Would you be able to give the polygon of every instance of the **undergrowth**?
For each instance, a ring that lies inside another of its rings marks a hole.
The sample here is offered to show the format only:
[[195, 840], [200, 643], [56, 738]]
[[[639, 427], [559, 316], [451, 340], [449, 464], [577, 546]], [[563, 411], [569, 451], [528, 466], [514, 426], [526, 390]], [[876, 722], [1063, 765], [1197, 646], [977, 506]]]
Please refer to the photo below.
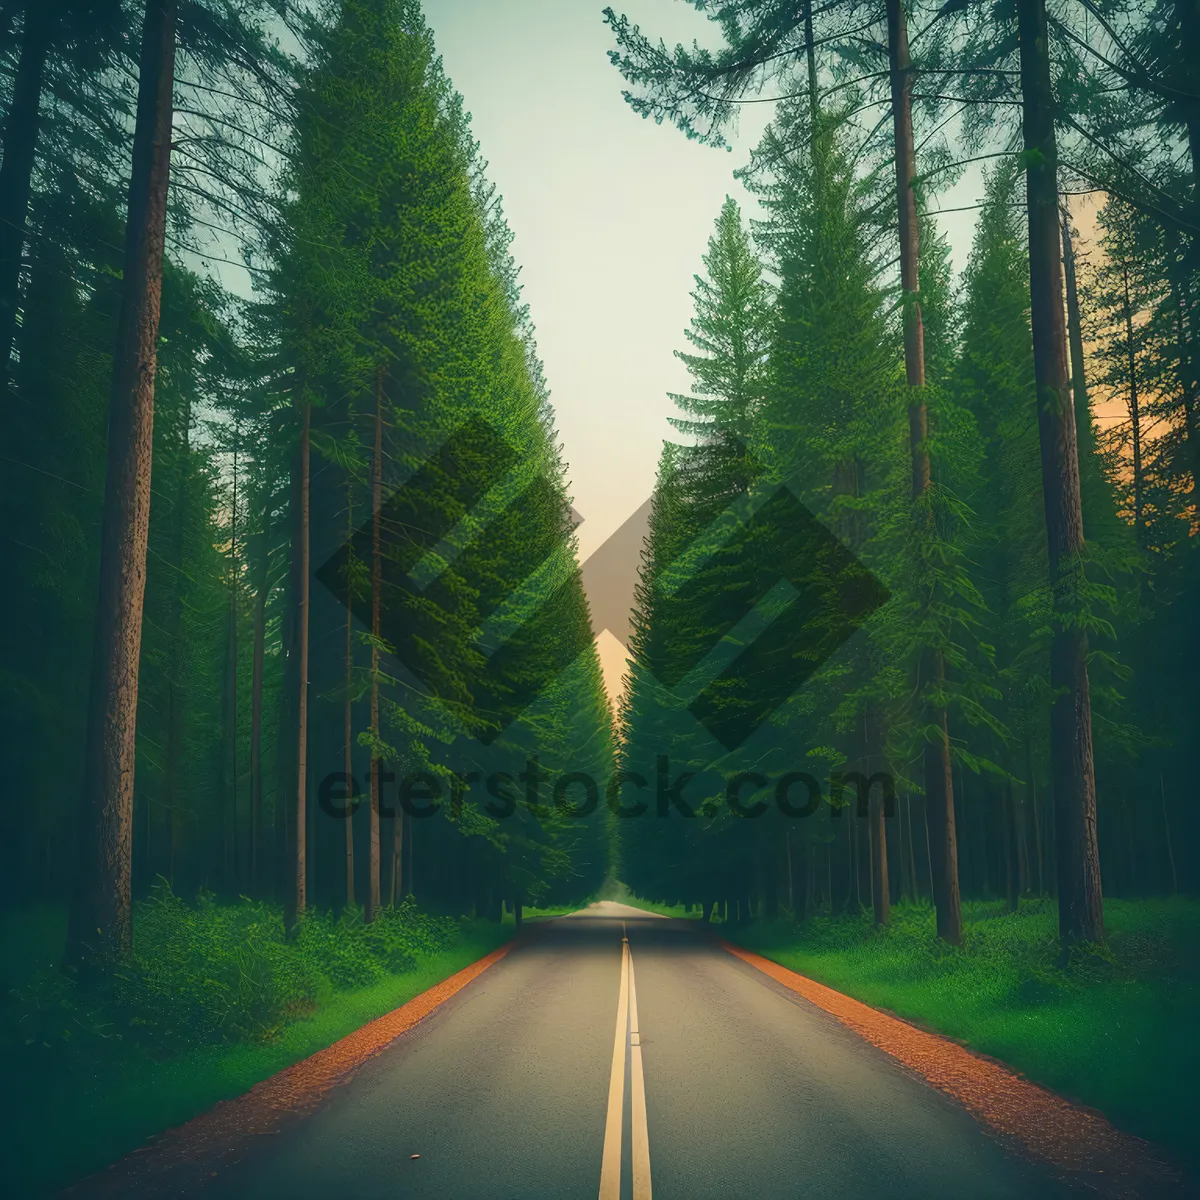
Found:
[[334, 993], [359, 989], [412, 969], [420, 958], [446, 949], [459, 934], [456, 920], [423, 914], [410, 899], [395, 907], [382, 909], [372, 925], [364, 925], [356, 909], [337, 915], [316, 911], [306, 914], [292, 939], [287, 938], [280, 906], [249, 900], [230, 905], [203, 894], [193, 906], [162, 885], [135, 907], [133, 955], [112, 974], [85, 987], [76, 974], [54, 962], [43, 963], [10, 991], [4, 1028], [10, 1051], [36, 1058], [38, 1050], [60, 1055], [68, 1046], [82, 1053], [138, 1050], [157, 1056], [195, 1047], [271, 1040], [285, 1025], [309, 1015]]
[[0, 918], [0, 974], [6, 995], [0, 1018], [0, 1073], [16, 1082], [0, 1131], [0, 1194], [23, 1196], [46, 1195], [128, 1153], [156, 1134], [248, 1089], [404, 1003], [481, 957], [512, 936], [501, 926], [422, 914], [412, 901], [382, 910], [372, 926], [363, 926], [359, 910], [338, 914], [309, 912], [291, 941], [285, 937], [282, 911], [276, 906], [245, 900], [232, 905], [204, 895], [192, 906], [163, 888], [135, 907], [133, 954], [114, 977], [86, 987], [61, 963], [66, 930], [65, 910], [46, 907]]

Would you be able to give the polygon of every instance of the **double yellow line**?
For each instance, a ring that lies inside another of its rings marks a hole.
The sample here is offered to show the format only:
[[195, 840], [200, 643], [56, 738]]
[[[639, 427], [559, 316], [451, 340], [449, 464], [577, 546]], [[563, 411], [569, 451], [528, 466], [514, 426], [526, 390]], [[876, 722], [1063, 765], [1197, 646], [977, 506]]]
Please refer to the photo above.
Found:
[[631, 1086], [631, 1138], [633, 1189], [633, 1200], [651, 1200], [651, 1181], [643, 1070], [639, 1032], [634, 972], [627, 931], [623, 922], [621, 975], [599, 1194], [599, 1200], [620, 1200], [622, 1129], [627, 1057], [629, 1066]]

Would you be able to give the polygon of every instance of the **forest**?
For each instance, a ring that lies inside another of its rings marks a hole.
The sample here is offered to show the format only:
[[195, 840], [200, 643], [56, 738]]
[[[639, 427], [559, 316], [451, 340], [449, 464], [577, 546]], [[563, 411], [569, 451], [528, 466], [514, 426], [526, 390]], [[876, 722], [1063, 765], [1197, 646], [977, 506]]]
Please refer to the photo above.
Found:
[[[719, 145], [742, 103], [774, 99], [773, 120], [740, 175], [764, 214], [747, 222], [733, 199], [720, 212], [696, 286], [686, 363], [692, 392], [677, 397], [679, 440], [664, 445], [636, 610], [631, 675], [619, 717], [619, 756], [626, 769], [652, 776], [652, 758], [669, 746], [676, 769], [695, 773], [690, 811], [679, 820], [620, 822], [622, 878], [641, 896], [747, 916], [869, 910], [881, 926], [898, 900], [932, 902], [941, 940], [963, 942], [962, 898], [1054, 897], [1063, 949], [1105, 940], [1101, 899], [1196, 892], [1188, 755], [1197, 715], [1188, 684], [1195, 666], [1197, 389], [1192, 345], [1196, 162], [1187, 53], [1194, 18], [1180, 5], [946, 5], [920, 14], [919, 43], [900, 4], [820, 6], [794, 20], [793, 5], [706, 6], [723, 33], [720, 49], [668, 49], [608, 10], [633, 109]], [[822, 559], [808, 537], [760, 529], [747, 517], [784, 483], [855, 558], [820, 566], [828, 595], [800, 580], [759, 637], [738, 622], [793, 561]], [[972, 163], [985, 180], [969, 260], [957, 279], [936, 215], [940, 192]], [[806, 681], [770, 712], [755, 712], [780, 672]], [[887, 594], [859, 614], [849, 588], [865, 570]], [[725, 637], [735, 648], [694, 673], [703, 650]]]
[[[813, 930], [825, 951], [915, 920], [932, 955], [970, 951], [978, 914], [1054, 914], [1035, 934], [1059, 969], [1122, 951], [1133, 908], [1200, 892], [1200, 834], [1188, 759], [1197, 725], [1200, 430], [1200, 13], [1189, 0], [824, 0], [688, 0], [712, 25], [708, 43], [672, 46], [606, 8], [612, 75], [633, 112], [716, 149], [728, 146], [745, 105], [771, 104], [767, 131], [735, 173], [754, 210], [728, 198], [715, 217], [680, 358], [691, 379], [660, 457], [622, 695], [607, 696], [581, 576], [571, 486], [501, 198], [417, 0], [1, 0], [0, 17], [0, 529], [7, 597], [0, 627], [0, 755], [7, 781], [0, 854], [6, 1060], [53, 1088], [90, 1072], [143, 1071], [196, 1047], [268, 1045], [342, 995], [387, 986], [397, 975], [485, 954], [532, 910], [570, 911], [621, 885], [639, 903], [725, 925]], [[941, 198], [972, 171], [982, 179], [966, 269], [953, 270]], [[55, 1170], [84, 1170], [156, 1130], [164, 1119], [145, 1109]], [[1184, 898], [1164, 916], [1169, 954], [1183, 954], [1197, 920]], [[220, 1088], [179, 1099], [179, 1119], [220, 1097]]]

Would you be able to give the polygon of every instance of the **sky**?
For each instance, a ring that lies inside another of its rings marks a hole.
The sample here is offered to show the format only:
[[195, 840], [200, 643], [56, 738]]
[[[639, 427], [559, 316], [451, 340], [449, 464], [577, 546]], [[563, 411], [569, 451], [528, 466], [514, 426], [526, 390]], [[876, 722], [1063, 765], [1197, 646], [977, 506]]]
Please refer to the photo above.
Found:
[[[687, 392], [689, 379], [673, 352], [687, 347], [683, 334], [691, 315], [690, 293], [714, 222], [726, 194], [757, 211], [732, 173], [744, 163], [770, 115], [770, 105], [748, 106], [732, 153], [692, 143], [675, 128], [639, 118], [622, 99], [623, 80], [606, 56], [613, 43], [599, 0], [425, 0], [425, 10], [449, 76], [465, 101], [492, 180], [502, 194], [550, 388], [577, 511], [585, 518], [578, 537], [585, 559], [650, 495], [662, 439], [670, 437], [671, 391]], [[710, 24], [682, 0], [614, 0], [614, 7], [669, 44], [696, 38], [712, 43]], [[956, 260], [964, 260], [970, 237], [969, 218], [956, 220], [950, 231]], [[942, 201], [950, 207], [965, 190], [968, 204], [980, 190], [977, 178], [969, 177]]]
[[[578, 533], [583, 558], [594, 550], [649, 496], [672, 405], [666, 393], [687, 390], [687, 377], [672, 351], [686, 346], [682, 333], [691, 313], [690, 292], [711, 228], [726, 194], [745, 195], [731, 174], [745, 157], [691, 143], [677, 130], [638, 118], [621, 98], [622, 79], [605, 54], [613, 43], [596, 0], [426, 0], [425, 9], [449, 77], [461, 92], [515, 236], [513, 248], [548, 378], [576, 508], [585, 520]], [[674, 0], [630, 0], [633, 15], [676, 38], [707, 34], [707, 21]]]
[[[640, 509], [652, 491], [662, 441], [672, 436], [670, 392], [687, 392], [688, 376], [673, 351], [687, 347], [683, 334], [693, 310], [690, 295], [713, 224], [726, 195], [734, 195], [748, 214], [758, 210], [732, 175], [744, 163], [770, 115], [770, 104], [746, 107], [732, 153], [699, 145], [674, 128], [638, 118], [622, 99], [623, 80], [606, 56], [613, 43], [598, 0], [425, 0], [425, 11], [448, 75], [463, 98], [514, 235], [513, 248], [545, 365], [575, 508], [584, 519], [578, 533], [582, 560], [592, 555]], [[643, 30], [672, 44], [697, 38], [712, 45], [710, 23], [680, 0], [613, 0]], [[956, 264], [961, 267], [969, 248], [972, 214], [956, 214], [945, 222]], [[611, 691], [618, 683], [624, 655], [610, 634], [601, 638], [601, 656]], [[973, 203], [982, 191], [977, 171], [940, 199], [944, 208]], [[609, 555], [589, 583], [607, 579], [617, 598], [632, 586], [632, 576], [608, 571]], [[641, 544], [626, 528], [622, 544]]]

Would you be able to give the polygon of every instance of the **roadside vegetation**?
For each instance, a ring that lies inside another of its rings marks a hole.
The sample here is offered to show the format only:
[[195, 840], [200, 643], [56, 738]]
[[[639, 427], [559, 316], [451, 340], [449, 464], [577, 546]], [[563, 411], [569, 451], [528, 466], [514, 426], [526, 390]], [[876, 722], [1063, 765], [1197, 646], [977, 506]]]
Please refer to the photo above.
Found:
[[0, 1066], [6, 1079], [23, 1081], [19, 1104], [11, 1104], [0, 1143], [12, 1195], [39, 1195], [106, 1165], [155, 1135], [239, 1094], [420, 994], [512, 938], [511, 925], [424, 914], [411, 900], [381, 911], [370, 926], [353, 909], [339, 915], [311, 910], [291, 941], [285, 936], [282, 907], [262, 902], [221, 903], [207, 895], [191, 906], [161, 887], [135, 908], [133, 952], [119, 971], [85, 988], [60, 963], [66, 939], [66, 911], [49, 906], [4, 922], [0, 936], [5, 988], [0, 1029]]
[[[0, 821], [0, 1066], [22, 1084], [0, 1138], [0, 1191], [21, 1196], [65, 1184], [387, 1012], [511, 938], [523, 905], [578, 903], [598, 888], [609, 865], [606, 814], [580, 821], [551, 802], [552, 777], [570, 770], [605, 779], [611, 770], [610, 718], [578, 570], [565, 467], [502, 205], [417, 0], [188, 4], [103, 3], [78, 27], [69, 11], [6, 6], [0, 45], [0, 231], [0, 522], [8, 602], [0, 629], [0, 756], [10, 800]], [[460, 782], [463, 767], [512, 780], [532, 761], [545, 772], [539, 804], [499, 807], [502, 796]], [[132, 152], [135, 136], [170, 150], [153, 170]], [[478, 635], [491, 617], [505, 654], [483, 656]], [[419, 564], [431, 570], [421, 592], [403, 583]], [[449, 530], [458, 541], [449, 563], [434, 550]]]

